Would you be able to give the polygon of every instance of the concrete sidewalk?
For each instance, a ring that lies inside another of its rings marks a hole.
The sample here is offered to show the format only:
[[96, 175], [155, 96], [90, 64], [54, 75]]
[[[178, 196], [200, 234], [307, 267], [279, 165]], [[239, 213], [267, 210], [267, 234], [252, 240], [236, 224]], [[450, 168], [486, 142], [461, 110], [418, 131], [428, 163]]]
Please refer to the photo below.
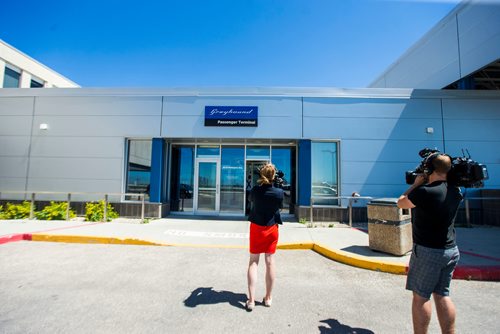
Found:
[[[27, 220], [11, 221], [0, 221], [0, 244], [22, 240], [62, 242], [131, 244], [167, 246], [247, 248], [249, 223], [245, 221], [227, 220], [202, 220], [175, 218], [151, 220], [149, 224], [139, 224], [139, 220], [127, 219], [118, 219], [108, 223], [96, 223], [77, 221], [31, 221]], [[366, 231], [366, 224], [360, 224], [358, 228], [352, 228], [346, 225], [335, 223], [333, 227], [324, 227], [308, 228], [304, 225], [294, 222], [285, 222], [280, 228], [279, 249], [305, 249], [312, 250], [333, 260], [362, 268], [398, 274], [406, 274], [410, 254], [399, 256], [373, 251], [369, 247], [368, 235]], [[500, 281], [500, 227], [481, 227], [477, 226], [472, 228], [457, 228], [457, 240], [461, 253], [461, 259], [453, 277], [460, 279], [491, 280]]]

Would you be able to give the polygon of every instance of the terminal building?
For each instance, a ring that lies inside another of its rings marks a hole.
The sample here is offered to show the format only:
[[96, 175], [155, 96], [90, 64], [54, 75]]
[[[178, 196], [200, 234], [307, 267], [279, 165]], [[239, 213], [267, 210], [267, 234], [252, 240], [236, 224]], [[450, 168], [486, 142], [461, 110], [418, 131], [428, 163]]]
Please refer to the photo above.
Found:
[[[83, 202], [97, 199], [104, 194], [114, 194], [113, 200], [122, 215], [133, 215], [139, 197], [132, 194], [146, 194], [148, 216], [189, 215], [244, 217], [246, 213], [247, 189], [256, 183], [259, 166], [270, 160], [283, 172], [281, 185], [285, 191], [285, 214], [299, 218], [309, 217], [312, 204], [315, 220], [345, 221], [352, 193], [368, 197], [398, 197], [406, 188], [404, 171], [414, 169], [420, 162], [419, 151], [425, 147], [436, 148], [453, 156], [461, 156], [466, 149], [475, 160], [488, 166], [489, 178], [482, 189], [466, 189], [467, 194], [472, 200], [473, 223], [492, 223], [498, 218], [498, 201], [479, 199], [494, 196], [500, 188], [500, 92], [495, 85], [479, 86], [479, 72], [486, 71], [491, 74], [500, 58], [500, 7], [490, 3], [485, 6], [467, 2], [459, 5], [369, 88], [357, 89], [315, 88], [292, 88], [90, 89], [0, 89], [0, 201], [22, 199], [34, 192], [40, 198], [57, 200], [58, 193], [72, 193], [72, 201]], [[356, 201], [354, 220], [366, 221], [366, 199]], [[458, 52], [448, 51], [452, 43], [459, 44]], [[403, 77], [398, 84], [390, 80], [399, 73]], [[478, 58], [475, 68], [466, 67]], [[479, 53], [468, 58], [471, 49]]]

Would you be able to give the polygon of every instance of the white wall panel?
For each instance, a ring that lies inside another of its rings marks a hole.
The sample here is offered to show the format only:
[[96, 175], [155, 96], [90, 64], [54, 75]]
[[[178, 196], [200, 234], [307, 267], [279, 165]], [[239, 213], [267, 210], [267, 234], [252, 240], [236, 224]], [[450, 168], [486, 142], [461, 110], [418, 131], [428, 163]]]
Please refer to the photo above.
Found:
[[25, 199], [24, 195], [19, 195], [5, 193], [8, 191], [25, 191], [26, 179], [25, 177], [14, 178], [14, 177], [0, 177], [0, 191], [1, 199]]
[[[160, 124], [160, 117], [156, 116], [59, 116], [54, 116], [35, 116], [33, 127], [33, 136], [50, 136], [81, 137], [85, 136], [90, 137], [143, 137], [150, 138], [159, 136]], [[49, 130], [40, 130], [39, 125], [44, 122], [49, 125]]]
[[377, 162], [374, 161], [370, 162], [343, 162], [342, 167], [344, 171], [349, 171], [349, 173], [342, 172], [343, 183], [357, 183], [377, 185], [396, 185], [405, 183], [404, 177], [404, 173], [408, 170], [408, 166], [415, 167], [415, 166], [407, 163], [387, 162]]
[[31, 156], [34, 157], [69, 157], [92, 158], [115, 158], [122, 159], [124, 151], [125, 139], [121, 137], [56, 137], [34, 136], [32, 141]]
[[495, 100], [465, 99], [455, 99], [451, 100], [443, 99], [443, 115], [444, 119], [466, 119], [489, 120], [496, 120], [500, 119], [500, 100], [496, 99]]
[[347, 118], [364, 118], [368, 117], [387, 118], [441, 118], [440, 109], [440, 99], [384, 99], [332, 98], [304, 98], [304, 117], [314, 116]]
[[368, 161], [391, 162], [404, 162], [412, 164], [416, 166], [420, 161], [418, 153], [422, 148], [434, 148], [443, 149], [443, 143], [441, 139], [434, 139], [430, 135], [429, 140], [423, 141], [391, 140], [343, 140], [341, 144], [342, 146], [342, 160], [347, 162], [364, 162]]
[[[84, 179], [49, 179], [45, 178], [30, 178], [28, 185], [28, 189], [32, 191], [41, 191], [39, 190], [58, 192], [76, 192], [99, 193], [113, 192], [118, 193], [122, 192], [121, 187], [121, 180]], [[79, 196], [76, 195], [72, 196], [72, 200], [78, 200]], [[99, 196], [102, 200], [104, 196]], [[84, 197], [88, 199], [88, 196]]]
[[111, 97], [107, 96], [101, 97], [92, 96], [86, 97], [74, 97], [37, 97], [35, 111], [37, 115], [62, 115], [66, 116], [70, 115], [87, 116], [135, 116], [139, 115], [144, 116], [161, 116], [161, 97]]
[[[393, 100], [387, 99], [304, 99], [304, 138], [329, 138], [390, 140], [401, 139], [425, 141], [442, 138], [441, 111], [441, 104], [439, 99], [397, 99]], [[427, 127], [431, 127], [435, 130], [433, 135], [429, 135], [425, 131]]]
[[90, 179], [115, 180], [119, 179], [122, 173], [123, 163], [121, 159], [106, 159], [66, 158], [51, 158], [47, 157], [41, 158], [31, 157], [29, 177], [38, 178], [75, 179]]
[[259, 106], [258, 112], [259, 116], [278, 116], [287, 117], [300, 115], [302, 106], [300, 98], [260, 97], [164, 97], [164, 115], [199, 115], [204, 117], [205, 106]]
[[445, 127], [446, 139], [451, 140], [462, 140], [463, 142], [472, 141], [495, 141], [500, 144], [499, 136], [500, 120], [490, 120], [486, 121], [480, 120], [446, 120], [444, 125]]
[[31, 126], [32, 116], [26, 116], [0, 116], [0, 136], [29, 136], [31, 133]]
[[1, 158], [0, 169], [0, 177], [25, 178], [27, 174], [28, 158], [26, 157], [5, 157], [5, 156]]
[[301, 126], [300, 119], [295, 118], [271, 117], [263, 117], [259, 116], [258, 121], [258, 127], [204, 127], [204, 116], [170, 116], [163, 118], [163, 125], [162, 136], [172, 138], [228, 138], [300, 138], [301, 134]]
[[496, 1], [473, 1], [468, 3], [462, 3], [415, 44], [371, 84], [370, 87], [419, 88], [440, 89], [486, 66], [500, 57], [500, 7]]
[[27, 157], [29, 152], [30, 136], [10, 136], [0, 135], [0, 159], [6, 156], [20, 156]]
[[461, 72], [462, 76], [465, 76], [500, 58], [500, 4], [492, 2], [487, 2], [473, 6], [467, 6], [457, 14], [459, 36], [460, 40]]
[[304, 119], [304, 137], [316, 139], [335, 139], [339, 138], [346, 139], [366, 139], [385, 140], [389, 139], [402, 140], [402, 139], [423, 141], [427, 139], [428, 135], [425, 131], [427, 127], [433, 127], [435, 131], [433, 137], [440, 138], [441, 134], [441, 122], [437, 119], [383, 119], [372, 118], [358, 119], [354, 118], [348, 119], [339, 118], [309, 117]]
[[398, 60], [395, 66], [390, 69], [385, 75], [385, 81], [386, 87], [417, 88], [440, 88], [458, 79], [459, 77], [459, 60], [458, 49], [457, 28], [455, 18], [450, 18], [447, 22], [442, 22], [441, 26], [437, 27], [428, 34]]
[[[301, 138], [301, 124], [302, 104], [299, 98], [263, 98], [247, 97], [223, 98], [167, 97], [164, 104], [164, 116], [162, 122], [162, 136], [176, 138], [191, 137], [196, 138], [204, 137], [211, 138]], [[258, 106], [258, 127], [204, 127], [204, 121], [205, 106]]]
[[2, 97], [0, 100], [0, 120], [2, 119], [1, 116], [31, 116], [33, 113], [33, 103], [34, 97]]

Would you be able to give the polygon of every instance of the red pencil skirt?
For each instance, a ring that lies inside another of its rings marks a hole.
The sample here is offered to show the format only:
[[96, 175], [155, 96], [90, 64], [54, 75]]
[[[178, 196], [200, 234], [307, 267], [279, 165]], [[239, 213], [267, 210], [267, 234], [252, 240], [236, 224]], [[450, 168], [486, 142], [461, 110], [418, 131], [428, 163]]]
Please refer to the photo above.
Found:
[[264, 253], [268, 253], [275, 254], [279, 234], [278, 229], [278, 223], [271, 226], [262, 226], [252, 223], [250, 225], [250, 253], [255, 254]]

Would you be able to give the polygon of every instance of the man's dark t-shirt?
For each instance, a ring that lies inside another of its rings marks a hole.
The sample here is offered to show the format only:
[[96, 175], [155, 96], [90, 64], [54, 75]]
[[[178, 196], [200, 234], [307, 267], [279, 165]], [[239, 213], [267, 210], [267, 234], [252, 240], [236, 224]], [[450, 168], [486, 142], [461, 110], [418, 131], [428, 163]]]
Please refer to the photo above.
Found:
[[455, 186], [448, 185], [446, 181], [437, 181], [430, 184], [421, 186], [415, 189], [408, 195], [408, 199], [416, 206], [413, 210], [414, 215], [413, 224], [413, 242], [424, 247], [443, 249], [451, 248], [456, 246], [454, 224], [459, 205], [463, 198], [459, 188]]
[[258, 186], [254, 186], [250, 193], [250, 200], [252, 203], [252, 208], [248, 220], [258, 225], [265, 226], [271, 226], [275, 224], [282, 224], [280, 213], [280, 210], [283, 206], [283, 202], [284, 194], [282, 189], [273, 187], [272, 185], [262, 185]]

